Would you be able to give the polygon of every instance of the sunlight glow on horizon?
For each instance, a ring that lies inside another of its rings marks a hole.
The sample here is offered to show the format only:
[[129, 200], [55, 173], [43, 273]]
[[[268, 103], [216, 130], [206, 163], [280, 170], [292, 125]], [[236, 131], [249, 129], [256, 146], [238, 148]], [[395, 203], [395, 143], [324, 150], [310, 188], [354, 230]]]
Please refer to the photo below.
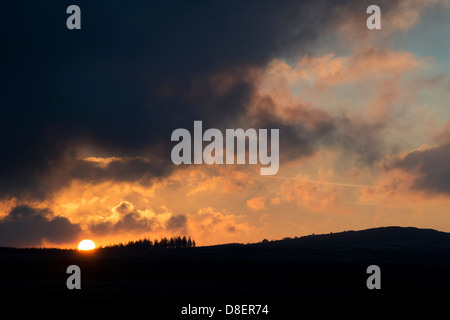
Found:
[[85, 239], [81, 241], [78, 246], [78, 250], [83, 251], [87, 251], [95, 249], [95, 244], [92, 240], [86, 239]]

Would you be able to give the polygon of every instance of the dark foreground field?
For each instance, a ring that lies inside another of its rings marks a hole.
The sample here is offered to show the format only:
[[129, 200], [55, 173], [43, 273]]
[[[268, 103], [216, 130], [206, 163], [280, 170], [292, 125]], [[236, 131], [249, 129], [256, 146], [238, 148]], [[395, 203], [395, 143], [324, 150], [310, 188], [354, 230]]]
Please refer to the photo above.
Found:
[[[339, 302], [343, 305], [393, 303], [417, 304], [431, 302], [450, 302], [450, 234], [426, 229], [390, 227], [281, 240], [248, 245], [229, 245], [180, 249], [141, 250], [125, 249], [108, 250], [104, 249], [88, 253], [68, 250], [0, 248], [0, 282], [2, 297], [18, 301], [42, 299], [47, 300], [71, 301], [89, 299], [143, 300], [148, 308], [157, 308], [163, 305], [172, 305], [171, 312], [180, 313], [180, 307], [189, 305], [254, 304], [285, 305], [285, 309], [296, 310], [311, 303]], [[81, 290], [68, 290], [66, 286], [66, 268], [73, 263], [81, 268]], [[366, 286], [367, 277], [366, 270], [369, 265], [378, 265], [381, 269], [381, 290], [369, 290]]]

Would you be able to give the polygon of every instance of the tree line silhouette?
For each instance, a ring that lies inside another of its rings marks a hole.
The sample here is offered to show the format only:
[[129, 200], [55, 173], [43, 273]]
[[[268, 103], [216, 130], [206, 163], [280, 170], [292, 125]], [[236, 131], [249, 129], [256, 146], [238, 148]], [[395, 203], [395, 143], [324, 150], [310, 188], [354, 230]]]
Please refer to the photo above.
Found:
[[186, 238], [186, 236], [181, 237], [182, 236], [172, 237], [168, 238], [164, 237], [159, 240], [155, 239], [153, 241], [148, 238], [146, 238], [134, 241], [130, 241], [124, 245], [123, 243], [105, 246], [103, 249], [116, 249], [120, 248], [135, 249], [159, 249], [164, 248], [162, 249], [171, 248], [189, 248], [197, 246], [195, 240], [192, 240], [191, 237]]

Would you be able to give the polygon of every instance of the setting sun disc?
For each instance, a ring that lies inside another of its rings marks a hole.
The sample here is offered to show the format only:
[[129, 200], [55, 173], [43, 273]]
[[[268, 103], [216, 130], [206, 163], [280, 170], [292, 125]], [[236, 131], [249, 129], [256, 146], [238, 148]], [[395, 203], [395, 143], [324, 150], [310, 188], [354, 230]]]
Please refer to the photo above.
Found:
[[83, 251], [91, 250], [95, 249], [95, 243], [91, 240], [85, 239], [80, 242], [78, 246], [78, 250]]

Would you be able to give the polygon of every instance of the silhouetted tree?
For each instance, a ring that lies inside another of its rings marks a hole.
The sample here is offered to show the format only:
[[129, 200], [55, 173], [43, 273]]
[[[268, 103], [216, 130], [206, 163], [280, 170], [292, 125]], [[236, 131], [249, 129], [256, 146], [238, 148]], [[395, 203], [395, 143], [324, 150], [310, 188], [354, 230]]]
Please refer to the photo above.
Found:
[[125, 245], [122, 243], [103, 247], [103, 249], [116, 249], [120, 248], [135, 249], [148, 249], [171, 248], [187, 248], [196, 246], [195, 242], [190, 237], [186, 240], [186, 236], [180, 237], [182, 236], [176, 236], [169, 239], [165, 237], [161, 238], [160, 240], [156, 239], [153, 241], [147, 238], [140, 239], [135, 241], [128, 241]]
[[161, 239], [160, 242], [160, 247], [163, 248], [167, 248], [168, 246], [169, 241], [167, 241], [169, 240], [165, 237]]

